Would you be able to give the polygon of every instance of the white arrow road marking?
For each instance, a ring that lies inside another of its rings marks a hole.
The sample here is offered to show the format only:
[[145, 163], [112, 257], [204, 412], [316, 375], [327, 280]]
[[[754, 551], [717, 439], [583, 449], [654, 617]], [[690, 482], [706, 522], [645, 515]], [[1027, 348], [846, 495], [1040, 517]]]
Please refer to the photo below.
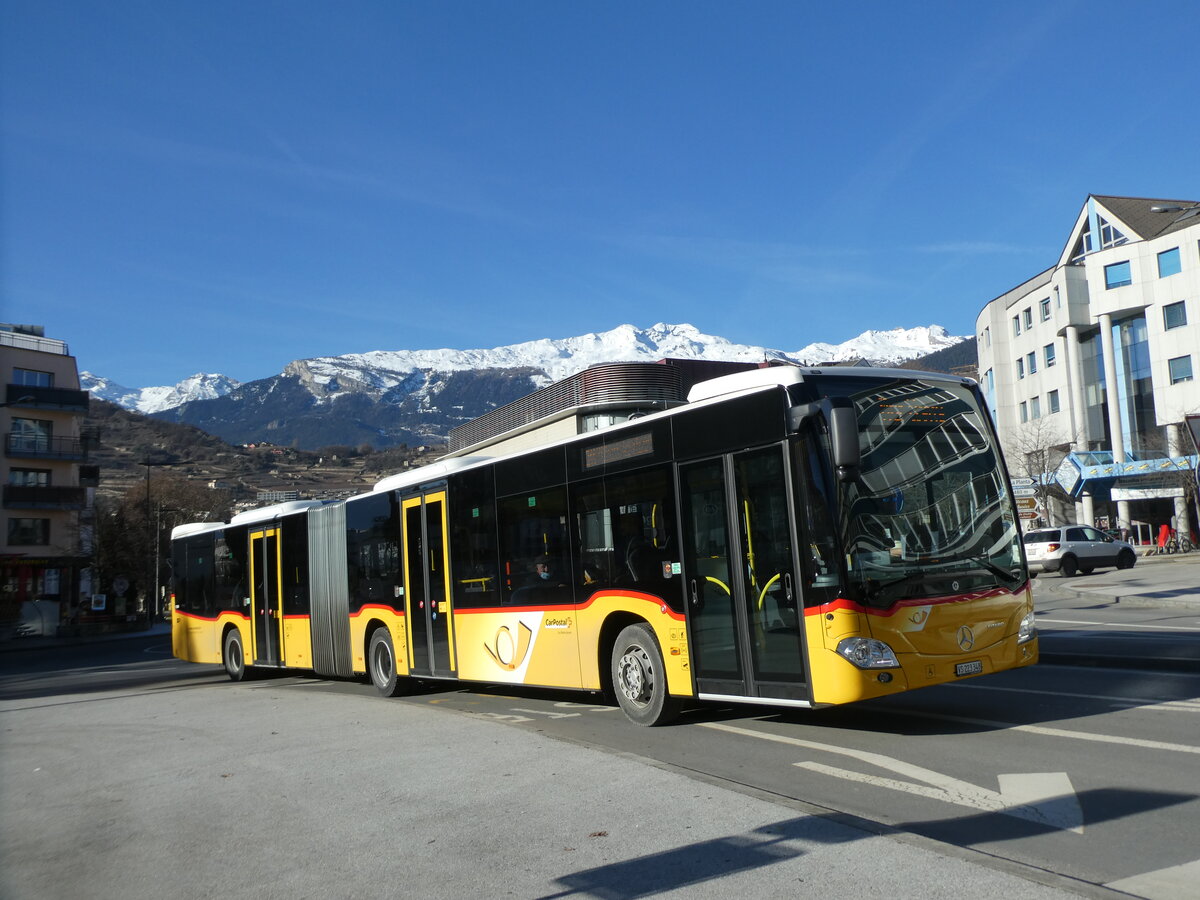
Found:
[[901, 791], [987, 812], [996, 812], [1035, 822], [1057, 829], [1083, 834], [1082, 812], [1068, 775], [1064, 773], [1004, 774], [998, 776], [1000, 791], [994, 791], [884, 755], [745, 729], [720, 723], [701, 723], [703, 726], [751, 737], [847, 756], [923, 783], [916, 783], [860, 773], [812, 762], [793, 763], [798, 767], [833, 776]]
[[1110, 882], [1106, 887], [1152, 900], [1174, 900], [1191, 895], [1200, 876], [1200, 859], [1192, 862]]

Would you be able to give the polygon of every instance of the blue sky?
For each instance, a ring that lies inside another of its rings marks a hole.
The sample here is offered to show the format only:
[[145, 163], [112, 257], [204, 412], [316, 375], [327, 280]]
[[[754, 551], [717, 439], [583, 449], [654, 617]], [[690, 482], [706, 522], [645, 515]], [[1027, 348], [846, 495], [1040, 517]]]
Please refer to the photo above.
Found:
[[475, 348], [606, 330], [623, 323], [687, 322], [731, 340], [789, 350], [881, 329], [936, 323], [969, 335], [982, 304], [1054, 262], [1088, 193], [1200, 199], [1200, 94], [1194, 56], [1200, 21], [1195, 3], [597, 2], [75, 2], [11, 0], [1, 5], [0, 321], [44, 324], [48, 335], [67, 340], [80, 366], [131, 387], [173, 383], [199, 370], [247, 380], [273, 375], [292, 359], [379, 349]]

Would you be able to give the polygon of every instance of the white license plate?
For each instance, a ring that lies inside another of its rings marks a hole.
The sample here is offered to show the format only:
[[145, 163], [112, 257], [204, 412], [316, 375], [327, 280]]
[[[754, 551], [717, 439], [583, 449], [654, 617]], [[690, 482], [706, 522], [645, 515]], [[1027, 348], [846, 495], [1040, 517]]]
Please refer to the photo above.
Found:
[[956, 676], [963, 676], [979, 674], [983, 673], [983, 664], [981, 660], [974, 661], [956, 664], [955, 669]]

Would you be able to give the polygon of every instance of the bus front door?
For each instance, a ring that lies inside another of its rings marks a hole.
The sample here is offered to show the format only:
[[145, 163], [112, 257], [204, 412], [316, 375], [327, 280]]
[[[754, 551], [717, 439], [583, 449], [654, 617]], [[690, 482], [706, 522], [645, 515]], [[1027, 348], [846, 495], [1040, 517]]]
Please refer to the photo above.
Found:
[[454, 651], [448, 560], [446, 494], [443, 489], [406, 498], [401, 500], [404, 559], [405, 606], [411, 675], [452, 677], [456, 670]]
[[809, 701], [794, 560], [795, 534], [789, 475], [783, 446], [771, 446], [680, 466], [681, 517], [687, 595], [690, 656], [700, 694]]
[[280, 529], [276, 527], [250, 533], [249, 582], [251, 588], [252, 652], [254, 664], [280, 666], [283, 658], [283, 639], [281, 595]]

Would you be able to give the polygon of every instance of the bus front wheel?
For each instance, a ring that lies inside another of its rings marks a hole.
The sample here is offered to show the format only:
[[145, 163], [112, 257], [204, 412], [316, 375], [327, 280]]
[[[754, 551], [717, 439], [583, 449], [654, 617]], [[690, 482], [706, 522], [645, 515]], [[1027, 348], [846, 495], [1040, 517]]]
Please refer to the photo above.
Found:
[[230, 679], [236, 683], [248, 679], [248, 674], [243, 645], [240, 633], [235, 627], [226, 632], [223, 644], [223, 661], [224, 667]]
[[407, 692], [408, 678], [398, 676], [394, 647], [389, 629], [381, 626], [372, 634], [368, 652], [368, 667], [372, 683], [383, 697], [395, 697]]
[[680, 700], [669, 696], [662, 653], [650, 626], [640, 623], [627, 626], [620, 633], [613, 647], [611, 665], [613, 687], [619, 704], [629, 719], [637, 724], [651, 726], [666, 724], [675, 719], [681, 708]]

